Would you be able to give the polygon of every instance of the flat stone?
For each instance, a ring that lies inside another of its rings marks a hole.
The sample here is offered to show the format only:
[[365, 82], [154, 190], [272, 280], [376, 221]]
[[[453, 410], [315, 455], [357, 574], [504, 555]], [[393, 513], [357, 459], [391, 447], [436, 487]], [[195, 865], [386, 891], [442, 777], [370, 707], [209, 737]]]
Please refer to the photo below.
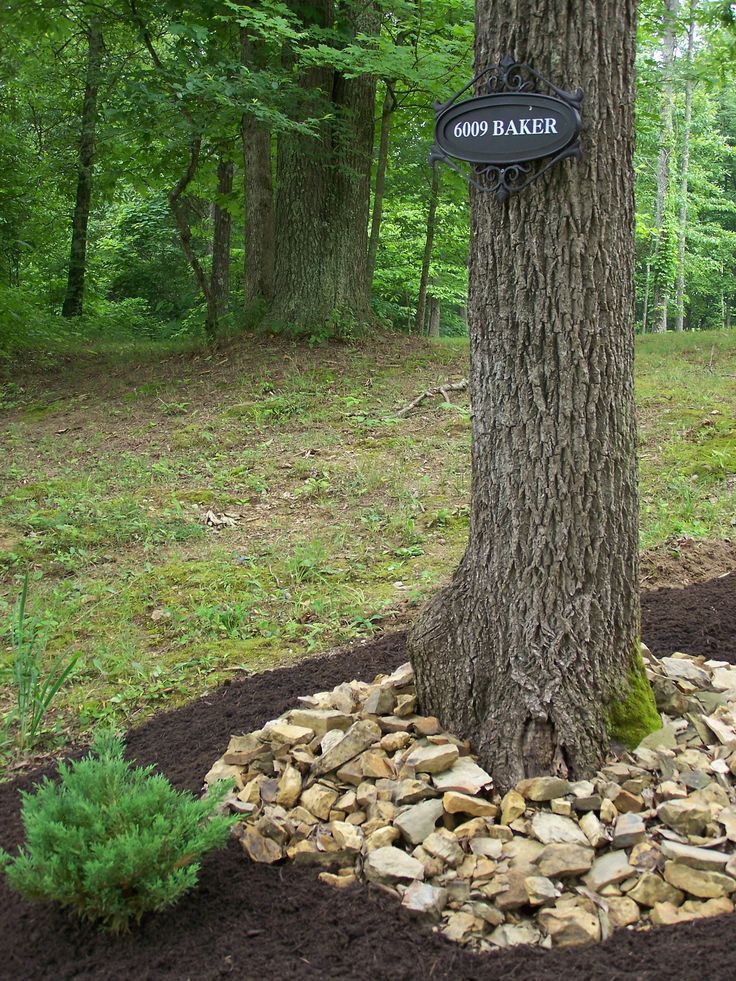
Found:
[[353, 849], [360, 852], [365, 838], [355, 825], [341, 821], [333, 821], [326, 825], [339, 850], [348, 849]]
[[621, 928], [637, 923], [641, 915], [639, 908], [636, 902], [628, 896], [622, 897], [610, 897], [607, 901], [609, 918], [614, 927]]
[[455, 942], [462, 942], [477, 932], [482, 923], [472, 914], [464, 912], [453, 912], [448, 917], [447, 922], [442, 931], [445, 937]]
[[419, 735], [426, 736], [431, 736], [441, 733], [441, 726], [439, 720], [433, 716], [417, 716], [413, 724], [414, 729]]
[[531, 823], [532, 831], [535, 837], [544, 844], [557, 843], [577, 843], [586, 846], [590, 843], [578, 823], [569, 818], [544, 811], [539, 811], [534, 816]]
[[435, 829], [436, 824], [443, 814], [443, 805], [440, 799], [430, 799], [411, 806], [400, 812], [394, 820], [394, 824], [399, 830], [404, 838], [412, 844], [421, 844]]
[[275, 744], [288, 746], [299, 745], [310, 742], [314, 738], [315, 734], [311, 728], [292, 724], [282, 721], [276, 721], [267, 723], [263, 730], [263, 738]]
[[442, 802], [445, 811], [449, 814], [465, 814], [473, 816], [494, 818], [498, 812], [497, 806], [482, 798], [460, 793], [455, 791], [448, 791], [443, 795]]
[[560, 778], [548, 776], [540, 776], [521, 781], [515, 789], [524, 799], [540, 802], [548, 801], [565, 795], [570, 792], [571, 785], [569, 781]]
[[331, 709], [308, 709], [296, 708], [289, 713], [289, 721], [294, 725], [311, 729], [317, 737], [322, 738], [328, 731], [335, 730], [345, 731], [353, 724], [354, 720], [350, 715]]
[[389, 687], [377, 687], [372, 689], [364, 703], [363, 708], [364, 713], [375, 715], [387, 715], [393, 712], [396, 702], [396, 696], [394, 691]]
[[554, 947], [565, 947], [600, 941], [601, 934], [600, 924], [598, 916], [578, 906], [571, 906], [560, 909], [543, 909], [538, 915], [539, 924], [551, 939]]
[[409, 886], [404, 894], [401, 905], [411, 913], [425, 917], [435, 922], [439, 920], [442, 910], [446, 907], [448, 897], [447, 890], [441, 887], [437, 887], [425, 882], [414, 881]]
[[579, 823], [581, 829], [590, 844], [596, 849], [608, 844], [608, 839], [603, 826], [601, 822], [593, 811], [589, 811], [582, 816]]
[[246, 766], [264, 752], [264, 745], [255, 732], [243, 735], [235, 735], [231, 736], [227, 750], [222, 759], [226, 765]]
[[629, 813], [623, 813], [617, 819], [614, 828], [613, 840], [612, 844], [614, 849], [629, 848], [645, 839], [646, 835], [646, 826], [644, 820], [639, 814]]
[[524, 880], [524, 885], [527, 893], [529, 904], [533, 906], [538, 906], [552, 902], [558, 897], [559, 892], [553, 882], [549, 878], [542, 876], [527, 876]]
[[300, 800], [301, 805], [318, 818], [324, 821], [328, 819], [330, 811], [338, 798], [339, 794], [336, 790], [317, 783], [302, 792]]
[[350, 870], [343, 870], [348, 874], [336, 874], [324, 871], [318, 874], [318, 879], [324, 883], [341, 890], [350, 888], [356, 885], [358, 881], [355, 873]]
[[452, 744], [438, 745], [416, 746], [406, 758], [404, 762], [409, 766], [413, 766], [416, 771], [437, 774], [449, 769], [459, 759], [459, 752], [456, 746]]
[[480, 856], [484, 856], [495, 859], [501, 856], [503, 846], [503, 842], [499, 839], [487, 837], [477, 837], [470, 840], [469, 844], [472, 854]]
[[373, 849], [366, 857], [363, 867], [364, 874], [368, 880], [373, 882], [392, 885], [401, 882], [424, 879], [424, 867], [421, 862], [399, 849], [391, 846]]
[[276, 797], [276, 803], [286, 808], [290, 808], [294, 806], [299, 799], [302, 788], [302, 778], [300, 772], [290, 764], [286, 765], [278, 782]]
[[401, 837], [398, 828], [391, 826], [387, 826], [374, 831], [365, 838], [363, 848], [366, 853], [375, 849], [392, 845]]
[[529, 905], [529, 897], [526, 886], [526, 881], [529, 872], [525, 869], [512, 869], [511, 871], [497, 875], [492, 884], [503, 887], [496, 897], [496, 905], [503, 912], [515, 911]]
[[631, 876], [634, 872], [624, 851], [612, 851], [603, 854], [595, 860], [589, 872], [584, 878], [586, 885], [595, 892], [607, 885], [620, 882]]
[[395, 732], [388, 733], [381, 738], [380, 743], [380, 747], [385, 751], [389, 753], [394, 753], [406, 747], [411, 741], [411, 734], [407, 732]]
[[509, 923], [498, 926], [490, 935], [489, 939], [491, 943], [498, 947], [505, 948], [531, 944], [538, 944], [542, 938], [540, 932], [534, 924], [528, 921], [524, 921], [514, 924]]
[[405, 779], [398, 782], [395, 790], [394, 799], [396, 804], [400, 806], [404, 804], [411, 804], [419, 802], [428, 798], [434, 798], [436, 794], [432, 786], [425, 782], [413, 779]]
[[594, 860], [595, 854], [592, 848], [572, 843], [553, 843], [546, 846], [536, 860], [536, 865], [540, 874], [552, 878], [582, 875], [590, 870]]
[[239, 765], [225, 764], [222, 758], [215, 762], [204, 778], [204, 782], [209, 786], [221, 780], [233, 780], [240, 774], [241, 768]]
[[501, 806], [501, 823], [507, 825], [523, 815], [526, 809], [526, 800], [516, 790], [509, 790], [502, 799]]
[[663, 856], [676, 861], [681, 864], [694, 868], [706, 870], [722, 871], [729, 859], [729, 856], [719, 851], [680, 843], [672, 841], [662, 840], [660, 847]]
[[378, 750], [369, 750], [361, 754], [361, 765], [364, 776], [370, 779], [388, 779], [395, 775], [394, 769], [390, 762], [382, 751]]
[[721, 898], [699, 902], [691, 901], [685, 902], [680, 908], [667, 903], [656, 904], [651, 914], [651, 921], [657, 925], [672, 925], [693, 920], [711, 917], [733, 912], [733, 904], [729, 899]]
[[567, 817], [571, 817], [573, 812], [573, 807], [571, 802], [564, 798], [555, 798], [550, 801], [550, 805], [552, 813]]
[[460, 864], [465, 856], [462, 848], [453, 834], [444, 828], [427, 836], [422, 843], [423, 849], [434, 858], [440, 859], [452, 868]]
[[667, 903], [674, 906], [680, 905], [684, 899], [684, 894], [668, 882], [666, 882], [652, 870], [643, 874], [636, 885], [627, 894], [641, 906], [651, 908], [660, 903]]
[[437, 789], [443, 792], [452, 790], [476, 796], [483, 788], [490, 786], [492, 782], [490, 775], [471, 759], [467, 757], [460, 757], [450, 768], [441, 773], [432, 775], [432, 782]]
[[270, 864], [279, 861], [283, 858], [283, 849], [274, 839], [261, 835], [254, 827], [246, 826], [241, 839], [241, 846], [252, 861], [265, 864]]
[[661, 850], [654, 841], [648, 839], [632, 847], [629, 856], [629, 863], [638, 870], [652, 870], [661, 866]]
[[337, 769], [346, 764], [372, 745], [381, 739], [381, 731], [377, 724], [369, 720], [361, 720], [351, 726], [340, 741], [326, 753], [315, 761], [311, 771], [314, 776], [319, 776]]
[[710, 678], [708, 672], [694, 664], [688, 659], [683, 659], [672, 657], [665, 657], [660, 659], [659, 663], [667, 676], [675, 680], [684, 680], [690, 682], [699, 688], [708, 688], [710, 684]]
[[676, 888], [696, 897], [706, 899], [718, 898], [729, 895], [736, 889], [736, 880], [727, 875], [720, 872], [695, 869], [671, 860], [665, 863], [664, 874], [666, 881]]
[[664, 824], [685, 835], [695, 835], [702, 834], [711, 819], [710, 807], [706, 804], [691, 797], [683, 799], [668, 800], [657, 807], [657, 816]]

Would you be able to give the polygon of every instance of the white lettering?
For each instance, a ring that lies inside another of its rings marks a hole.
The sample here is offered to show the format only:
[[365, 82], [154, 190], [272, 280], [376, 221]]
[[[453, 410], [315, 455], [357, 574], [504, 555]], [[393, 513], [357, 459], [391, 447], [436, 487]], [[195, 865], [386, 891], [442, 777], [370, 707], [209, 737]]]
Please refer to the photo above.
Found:
[[493, 121], [493, 136], [499, 136], [504, 135], [504, 124], [502, 120], [497, 119]]
[[533, 134], [538, 135], [543, 133], [544, 124], [542, 118], [535, 118], [533, 121]]
[[546, 128], [545, 129], [545, 134], [554, 133], [552, 134], [557, 134], [557, 124], [555, 119], [549, 117], [545, 119]]
[[528, 119], [521, 119], [519, 122], [519, 129], [520, 135], [531, 135], [529, 128], [529, 123], [532, 121]]
[[519, 135], [513, 120], [510, 120], [507, 127], [505, 135]]

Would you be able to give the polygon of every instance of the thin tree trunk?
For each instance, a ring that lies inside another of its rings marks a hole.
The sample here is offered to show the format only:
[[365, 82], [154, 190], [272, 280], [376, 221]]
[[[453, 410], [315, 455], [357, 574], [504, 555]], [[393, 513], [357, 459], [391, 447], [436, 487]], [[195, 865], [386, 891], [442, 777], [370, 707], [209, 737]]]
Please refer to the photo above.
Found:
[[[304, 87], [321, 93], [320, 115], [329, 114], [323, 123], [319, 140], [294, 134], [280, 136], [277, 156], [276, 247], [274, 302], [269, 316], [272, 321], [301, 329], [325, 330], [327, 324], [337, 331], [371, 321], [370, 286], [367, 273], [368, 221], [370, 202], [370, 178], [374, 131], [375, 77], [367, 74], [348, 79], [332, 68], [312, 68], [304, 75]], [[339, 9], [352, 19], [338, 26], [353, 33], [376, 34], [380, 25], [379, 13], [372, 2]], [[333, 27], [334, 0], [322, 0], [309, 6], [309, 13], [320, 27]]]
[[687, 74], [685, 82], [685, 106], [683, 134], [680, 217], [678, 233], [678, 249], [676, 283], [676, 313], [675, 330], [679, 332], [683, 331], [684, 323], [685, 270], [686, 236], [688, 216], [688, 186], [693, 84], [692, 65], [695, 31], [695, 16], [698, 0], [690, 0], [687, 52]]
[[[275, 250], [275, 219], [271, 155], [271, 138], [269, 130], [250, 114], [244, 113], [242, 120], [243, 186], [245, 221], [244, 291], [246, 312], [250, 312], [271, 302], [273, 297]], [[241, 29], [241, 64], [255, 70], [263, 66], [265, 55], [264, 47], [250, 40], [245, 29]]]
[[584, 84], [583, 163], [558, 165], [526, 190], [501, 205], [493, 195], [472, 189], [469, 310], [472, 414], [472, 490], [469, 547], [449, 586], [435, 595], [416, 622], [408, 640], [422, 712], [439, 716], [443, 726], [470, 742], [502, 791], [526, 776], [552, 772], [577, 778], [595, 771], [608, 745], [607, 715], [627, 690], [630, 670], [642, 676], [639, 648], [636, 439], [633, 386], [634, 266], [633, 144], [635, 0], [477, 0], [475, 64], [496, 64], [508, 52], [569, 90]]
[[222, 158], [218, 159], [217, 172], [217, 199], [214, 203], [212, 247], [211, 290], [213, 300], [212, 309], [208, 311], [206, 329], [209, 337], [214, 339], [220, 319], [227, 313], [229, 297], [229, 282], [231, 227], [231, 216], [228, 208], [220, 203], [221, 199], [229, 197], [232, 192], [234, 167], [232, 161]]
[[79, 316], [83, 313], [89, 216], [91, 203], [97, 115], [97, 98], [104, 47], [103, 37], [98, 21], [92, 17], [87, 30], [87, 63], [79, 148], [79, 160], [75, 207], [72, 226], [72, 236], [67, 288], [61, 314], [68, 318]]
[[646, 264], [645, 290], [644, 294], [642, 318], [642, 333], [646, 333], [648, 328], [648, 314], [650, 290], [651, 264], [651, 261], [648, 260]]
[[371, 228], [368, 251], [368, 265], [367, 272], [368, 280], [372, 284], [375, 268], [382, 216], [391, 121], [391, 117], [395, 107], [395, 100], [392, 82], [386, 82], [386, 90], [382, 109], [379, 148], [378, 154]]
[[441, 314], [441, 307], [440, 300], [435, 297], [429, 297], [429, 315], [428, 334], [430, 338], [439, 338], [440, 334]]
[[426, 310], [426, 299], [435, 227], [435, 221], [439, 187], [439, 175], [437, 166], [433, 164], [429, 204], [428, 209], [425, 243], [421, 272], [414, 329], [416, 333], [422, 334], [424, 329]]
[[657, 233], [657, 252], [655, 264], [655, 280], [653, 304], [652, 328], [654, 332], [666, 332], [667, 328], [670, 297], [670, 262], [668, 254], [670, 245], [670, 231], [668, 210], [672, 151], [674, 135], [673, 118], [673, 72], [676, 44], [676, 20], [679, 8], [679, 0], [665, 0], [665, 28], [662, 51], [663, 83], [660, 140], [657, 171], [656, 225]]

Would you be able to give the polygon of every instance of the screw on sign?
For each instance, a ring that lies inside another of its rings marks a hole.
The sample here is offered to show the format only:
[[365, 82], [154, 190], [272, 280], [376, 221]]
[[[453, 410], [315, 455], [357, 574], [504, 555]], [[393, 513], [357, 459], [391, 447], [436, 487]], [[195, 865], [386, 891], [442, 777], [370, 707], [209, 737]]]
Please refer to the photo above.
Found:
[[[493, 192], [500, 201], [525, 188], [561, 159], [581, 157], [580, 141], [582, 90], [571, 93], [558, 88], [530, 67], [508, 56], [500, 65], [482, 71], [462, 90], [445, 103], [436, 103], [435, 143], [430, 154], [430, 162], [443, 162], [457, 171], [478, 189]], [[470, 176], [456, 164], [455, 159], [474, 164]], [[477, 96], [458, 101], [462, 95], [475, 86]], [[536, 85], [545, 85], [554, 95], [537, 92]]]

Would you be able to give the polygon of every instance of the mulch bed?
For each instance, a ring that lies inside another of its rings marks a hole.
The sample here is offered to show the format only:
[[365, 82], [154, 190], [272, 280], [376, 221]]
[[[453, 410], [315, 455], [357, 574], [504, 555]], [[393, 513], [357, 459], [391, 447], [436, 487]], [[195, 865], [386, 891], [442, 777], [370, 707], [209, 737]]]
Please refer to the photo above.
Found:
[[[318, 881], [315, 870], [257, 865], [247, 862], [236, 843], [205, 861], [199, 886], [174, 909], [144, 922], [140, 930], [126, 937], [111, 939], [50, 906], [25, 903], [0, 883], [0, 977], [16, 981], [80, 979], [212, 979], [216, 978], [303, 979], [517, 979], [730, 978], [736, 976], [736, 914], [644, 933], [620, 931], [602, 945], [549, 952], [523, 947], [477, 957], [413, 922], [390, 899], [365, 888], [339, 893]], [[329, 688], [351, 678], [370, 680], [379, 672], [388, 672], [405, 660], [405, 634], [399, 632], [339, 653], [235, 682], [181, 709], [160, 715], [128, 734], [129, 755], [140, 763], [154, 763], [179, 787], [199, 792], [203, 777], [233, 731], [250, 731], [294, 704], [298, 695]], [[679, 650], [736, 663], [736, 574], [681, 589], [662, 589], [643, 594], [643, 639], [659, 657]], [[41, 771], [0, 787], [0, 843], [9, 848], [21, 840], [18, 790], [31, 786]]]

